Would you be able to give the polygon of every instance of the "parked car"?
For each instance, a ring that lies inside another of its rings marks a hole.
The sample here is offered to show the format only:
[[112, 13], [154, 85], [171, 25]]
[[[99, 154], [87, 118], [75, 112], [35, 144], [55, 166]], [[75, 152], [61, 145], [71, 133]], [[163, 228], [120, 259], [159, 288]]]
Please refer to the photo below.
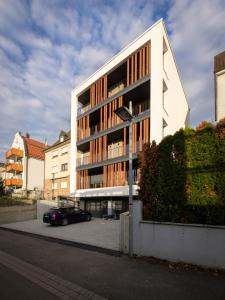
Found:
[[62, 225], [64, 226], [68, 224], [77, 222], [86, 221], [90, 221], [93, 215], [89, 212], [75, 207], [66, 207], [68, 208], [62, 207], [64, 208], [52, 208], [43, 215], [43, 221], [44, 223], [48, 223], [52, 225]]

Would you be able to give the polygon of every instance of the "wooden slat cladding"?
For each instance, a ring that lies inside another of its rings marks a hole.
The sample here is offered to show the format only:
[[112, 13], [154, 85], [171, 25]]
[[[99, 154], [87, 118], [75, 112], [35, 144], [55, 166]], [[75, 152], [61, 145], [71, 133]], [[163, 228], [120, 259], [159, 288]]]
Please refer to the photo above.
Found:
[[120, 162], [118, 163], [117, 163], [109, 165], [103, 167], [103, 185], [104, 187], [123, 186], [125, 185], [127, 180], [126, 175], [127, 177], [126, 166], [126, 162]]
[[[123, 122], [115, 113], [115, 110], [123, 105], [123, 96], [120, 96], [109, 103], [105, 105], [99, 109], [100, 121], [100, 123], [93, 126], [92, 130], [92, 134], [94, 134], [102, 131], [117, 125]], [[88, 115], [83, 117], [77, 121], [77, 140], [79, 141], [87, 137], [89, 137], [91, 132], [90, 127], [90, 115]]]
[[[101, 178], [102, 176], [103, 181], [104, 182], [100, 183], [100, 187], [108, 187], [119, 186], [123, 186], [127, 184], [126, 162], [120, 162], [118, 163], [112, 164], [105, 166], [103, 166], [103, 174], [100, 174]], [[82, 171], [77, 171], [76, 175], [77, 181], [77, 189], [87, 189], [91, 187], [90, 182], [91, 178], [88, 174], [88, 170], [80, 170]]]
[[103, 101], [107, 98], [107, 75], [105, 75], [93, 84], [90, 87], [90, 104], [91, 108], [92, 108]]
[[86, 115], [88, 116], [85, 116], [77, 121], [77, 139], [78, 141], [83, 139], [89, 136], [90, 136], [90, 115]]
[[76, 179], [77, 185], [76, 183], [77, 189], [86, 189], [90, 187], [89, 179], [88, 174], [88, 170], [80, 170], [82, 171], [77, 171], [76, 176], [77, 181]]
[[150, 50], [150, 42], [144, 46], [130, 56], [127, 60], [127, 86], [128, 86], [132, 84], [136, 81], [144, 77], [145, 76], [150, 74], [150, 63], [151, 59], [150, 56], [151, 51]]
[[90, 143], [90, 163], [97, 163], [107, 159], [107, 136], [102, 136], [97, 139], [91, 140]]
[[[150, 142], [150, 119], [148, 118], [145, 119], [139, 122], [138, 136], [139, 150], [140, 151], [144, 150], [143, 149], [143, 145], [146, 143]], [[137, 141], [137, 135], [136, 137], [136, 143]], [[134, 149], [133, 147], [133, 150], [135, 153]], [[136, 151], [138, 150], [137, 148]]]

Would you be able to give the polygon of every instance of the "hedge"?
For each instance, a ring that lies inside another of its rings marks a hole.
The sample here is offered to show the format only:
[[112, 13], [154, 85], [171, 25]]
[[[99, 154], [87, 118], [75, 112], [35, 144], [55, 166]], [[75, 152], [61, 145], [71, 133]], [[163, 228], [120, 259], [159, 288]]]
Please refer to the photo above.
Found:
[[145, 145], [139, 159], [141, 170], [139, 197], [143, 202], [144, 208], [144, 218], [159, 221], [225, 225], [225, 118], [215, 126], [209, 123], [204, 122], [195, 129], [182, 129], [173, 135], [165, 137], [158, 146], [154, 142], [150, 145]]

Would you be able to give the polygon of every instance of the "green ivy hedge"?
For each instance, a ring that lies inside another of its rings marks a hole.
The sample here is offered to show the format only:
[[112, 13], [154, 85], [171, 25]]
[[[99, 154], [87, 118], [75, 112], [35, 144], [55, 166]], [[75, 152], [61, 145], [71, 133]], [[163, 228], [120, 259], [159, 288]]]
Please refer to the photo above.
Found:
[[[160, 144], [156, 146], [155, 142], [151, 145], [145, 145], [140, 157], [141, 172], [139, 197], [143, 201], [144, 207], [144, 217], [152, 220], [168, 222], [198, 223], [205, 224], [225, 225], [225, 118], [215, 126], [204, 121], [196, 130], [190, 129], [181, 130], [172, 135], [163, 139]], [[154, 156], [154, 160], [149, 158]]]

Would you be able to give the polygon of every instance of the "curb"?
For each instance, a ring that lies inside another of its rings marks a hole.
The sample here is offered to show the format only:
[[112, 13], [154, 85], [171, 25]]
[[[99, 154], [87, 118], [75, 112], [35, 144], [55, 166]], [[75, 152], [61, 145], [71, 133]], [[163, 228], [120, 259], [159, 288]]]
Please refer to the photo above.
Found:
[[111, 249], [100, 247], [82, 243], [66, 240], [58, 238], [51, 237], [33, 233], [23, 231], [9, 228], [1, 227], [0, 225], [0, 230], [2, 230], [15, 233], [24, 235], [45, 240], [50, 242], [54, 242], [60, 244], [74, 247], [87, 250], [105, 254], [118, 257], [122, 256], [122, 253], [119, 251]]

